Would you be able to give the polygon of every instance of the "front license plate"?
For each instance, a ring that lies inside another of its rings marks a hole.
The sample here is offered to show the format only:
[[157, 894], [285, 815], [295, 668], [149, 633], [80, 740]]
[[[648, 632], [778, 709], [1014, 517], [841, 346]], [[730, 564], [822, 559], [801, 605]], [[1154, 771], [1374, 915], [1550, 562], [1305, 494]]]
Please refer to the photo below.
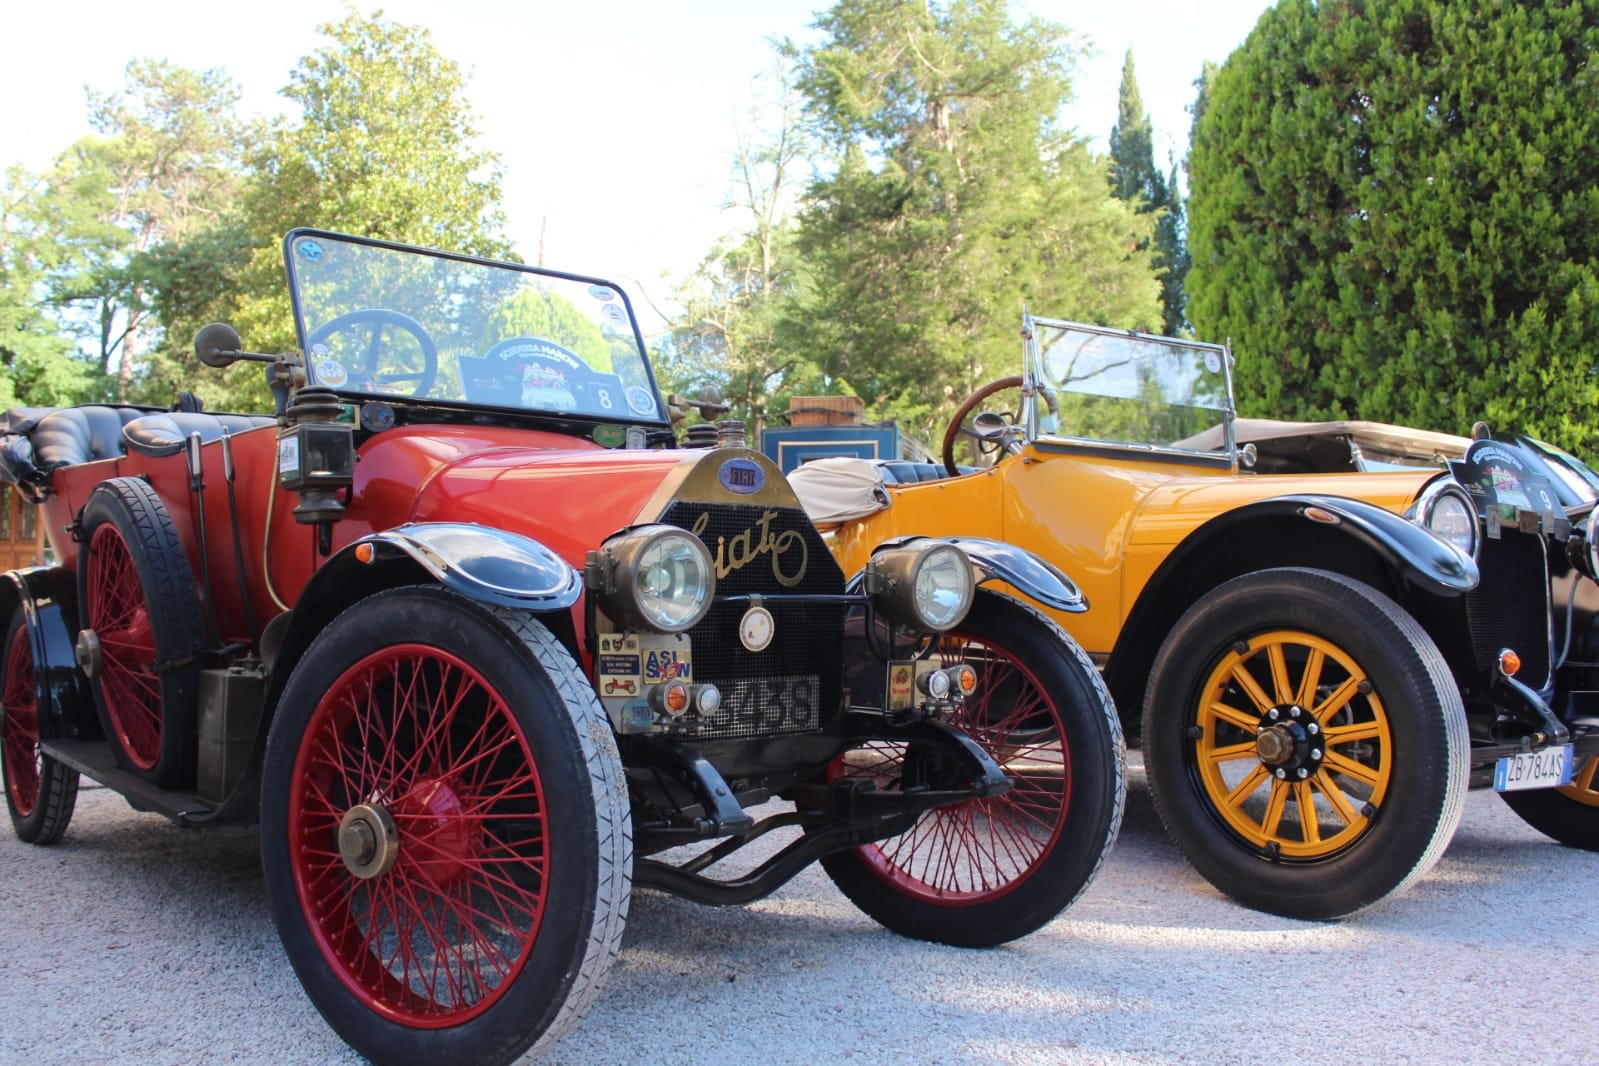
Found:
[[1497, 760], [1494, 778], [1494, 789], [1501, 792], [1564, 786], [1571, 783], [1573, 768], [1573, 744], [1504, 757]]

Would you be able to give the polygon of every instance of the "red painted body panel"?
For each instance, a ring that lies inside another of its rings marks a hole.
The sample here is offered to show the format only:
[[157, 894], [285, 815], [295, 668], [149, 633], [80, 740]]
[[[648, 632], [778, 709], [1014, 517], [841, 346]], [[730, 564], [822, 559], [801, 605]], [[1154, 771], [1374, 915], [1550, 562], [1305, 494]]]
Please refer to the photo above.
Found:
[[[333, 551], [365, 535], [412, 521], [473, 521], [535, 538], [581, 569], [585, 554], [617, 530], [655, 516], [640, 513], [672, 470], [686, 460], [680, 451], [613, 451], [571, 436], [518, 428], [429, 425], [396, 428], [368, 438], [358, 451], [354, 490], [346, 516], [331, 529]], [[66, 532], [97, 483], [118, 476], [146, 476], [167, 505], [201, 588], [213, 598], [223, 634], [230, 639], [247, 639], [248, 631], [238, 581], [220, 442], [202, 446], [209, 582], [202, 576], [199, 525], [183, 453], [158, 459], [136, 454], [57, 470], [43, 512], [52, 546], [61, 564], [75, 569], [79, 547]], [[292, 605], [322, 560], [315, 552], [315, 530], [293, 520], [298, 495], [275, 488], [276, 428], [269, 426], [233, 436], [238, 537], [258, 626]]]

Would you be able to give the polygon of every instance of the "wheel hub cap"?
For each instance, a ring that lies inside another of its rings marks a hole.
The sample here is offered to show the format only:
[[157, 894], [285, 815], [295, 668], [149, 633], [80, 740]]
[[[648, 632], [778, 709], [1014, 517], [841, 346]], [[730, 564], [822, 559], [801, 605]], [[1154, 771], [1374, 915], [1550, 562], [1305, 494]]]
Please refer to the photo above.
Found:
[[479, 850], [480, 827], [478, 819], [468, 812], [461, 796], [447, 779], [430, 778], [419, 781], [395, 803], [395, 814], [406, 826], [407, 837], [415, 844], [415, 864], [423, 876], [437, 885], [444, 886], [469, 870]]
[[338, 844], [340, 855], [347, 869], [357, 878], [368, 879], [379, 876], [392, 868], [399, 854], [398, 830], [392, 817], [383, 808], [369, 804], [361, 804], [349, 809], [342, 820], [338, 834]]
[[1263, 715], [1256, 736], [1256, 752], [1261, 762], [1280, 779], [1303, 779], [1314, 773], [1320, 766], [1324, 756], [1319, 727], [1310, 713], [1298, 705], [1285, 704], [1273, 708]]
[[96, 633], [91, 629], [85, 629], [80, 632], [75, 645], [75, 659], [79, 667], [86, 676], [92, 679], [99, 675], [102, 656], [100, 641]]

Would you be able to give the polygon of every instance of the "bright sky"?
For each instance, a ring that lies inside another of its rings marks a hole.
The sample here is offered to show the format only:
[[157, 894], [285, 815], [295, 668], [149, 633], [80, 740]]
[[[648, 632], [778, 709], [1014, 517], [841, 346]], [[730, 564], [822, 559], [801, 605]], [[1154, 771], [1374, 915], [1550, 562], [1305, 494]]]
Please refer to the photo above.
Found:
[[[756, 78], [774, 71], [773, 39], [808, 40], [815, 11], [827, 8], [823, 0], [616, 0], [591, 5], [561, 0], [387, 0], [382, 9], [389, 19], [430, 28], [435, 46], [469, 72], [468, 90], [486, 145], [500, 155], [512, 238], [524, 259], [536, 256], [542, 227], [547, 266], [616, 279], [645, 300], [662, 302], [731, 221], [721, 213], [738, 133], [750, 130]], [[40, 167], [87, 130], [84, 86], [105, 92], [121, 86], [123, 67], [134, 57], [164, 58], [193, 69], [223, 67], [242, 86], [247, 113], [280, 113], [286, 104], [278, 94], [299, 58], [326, 42], [314, 29], [344, 11], [329, 0], [277, 0], [264, 4], [219, 4], [212, 0], [72, 0], [64, 6], [19, 1], [8, 5], [4, 23], [11, 46], [0, 71], [0, 163]], [[1131, 47], [1143, 101], [1155, 127], [1157, 164], [1185, 147], [1193, 85], [1205, 58], [1220, 62], [1242, 41], [1268, 3], [1264, 0], [1012, 0], [1015, 16], [1037, 15], [1066, 25], [1091, 41], [1097, 52], [1077, 70], [1077, 96], [1066, 120], [1104, 151], [1116, 110], [1122, 55]]]

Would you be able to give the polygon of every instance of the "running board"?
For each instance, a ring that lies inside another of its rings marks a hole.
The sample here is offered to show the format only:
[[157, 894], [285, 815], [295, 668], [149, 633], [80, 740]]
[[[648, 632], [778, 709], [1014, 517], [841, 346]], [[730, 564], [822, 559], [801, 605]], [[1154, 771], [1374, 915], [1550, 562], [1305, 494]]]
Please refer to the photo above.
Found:
[[215, 808], [191, 792], [161, 789], [118, 765], [108, 744], [100, 740], [43, 740], [40, 745], [43, 754], [123, 795], [137, 809], [158, 813], [185, 827], [203, 825], [215, 812]]

